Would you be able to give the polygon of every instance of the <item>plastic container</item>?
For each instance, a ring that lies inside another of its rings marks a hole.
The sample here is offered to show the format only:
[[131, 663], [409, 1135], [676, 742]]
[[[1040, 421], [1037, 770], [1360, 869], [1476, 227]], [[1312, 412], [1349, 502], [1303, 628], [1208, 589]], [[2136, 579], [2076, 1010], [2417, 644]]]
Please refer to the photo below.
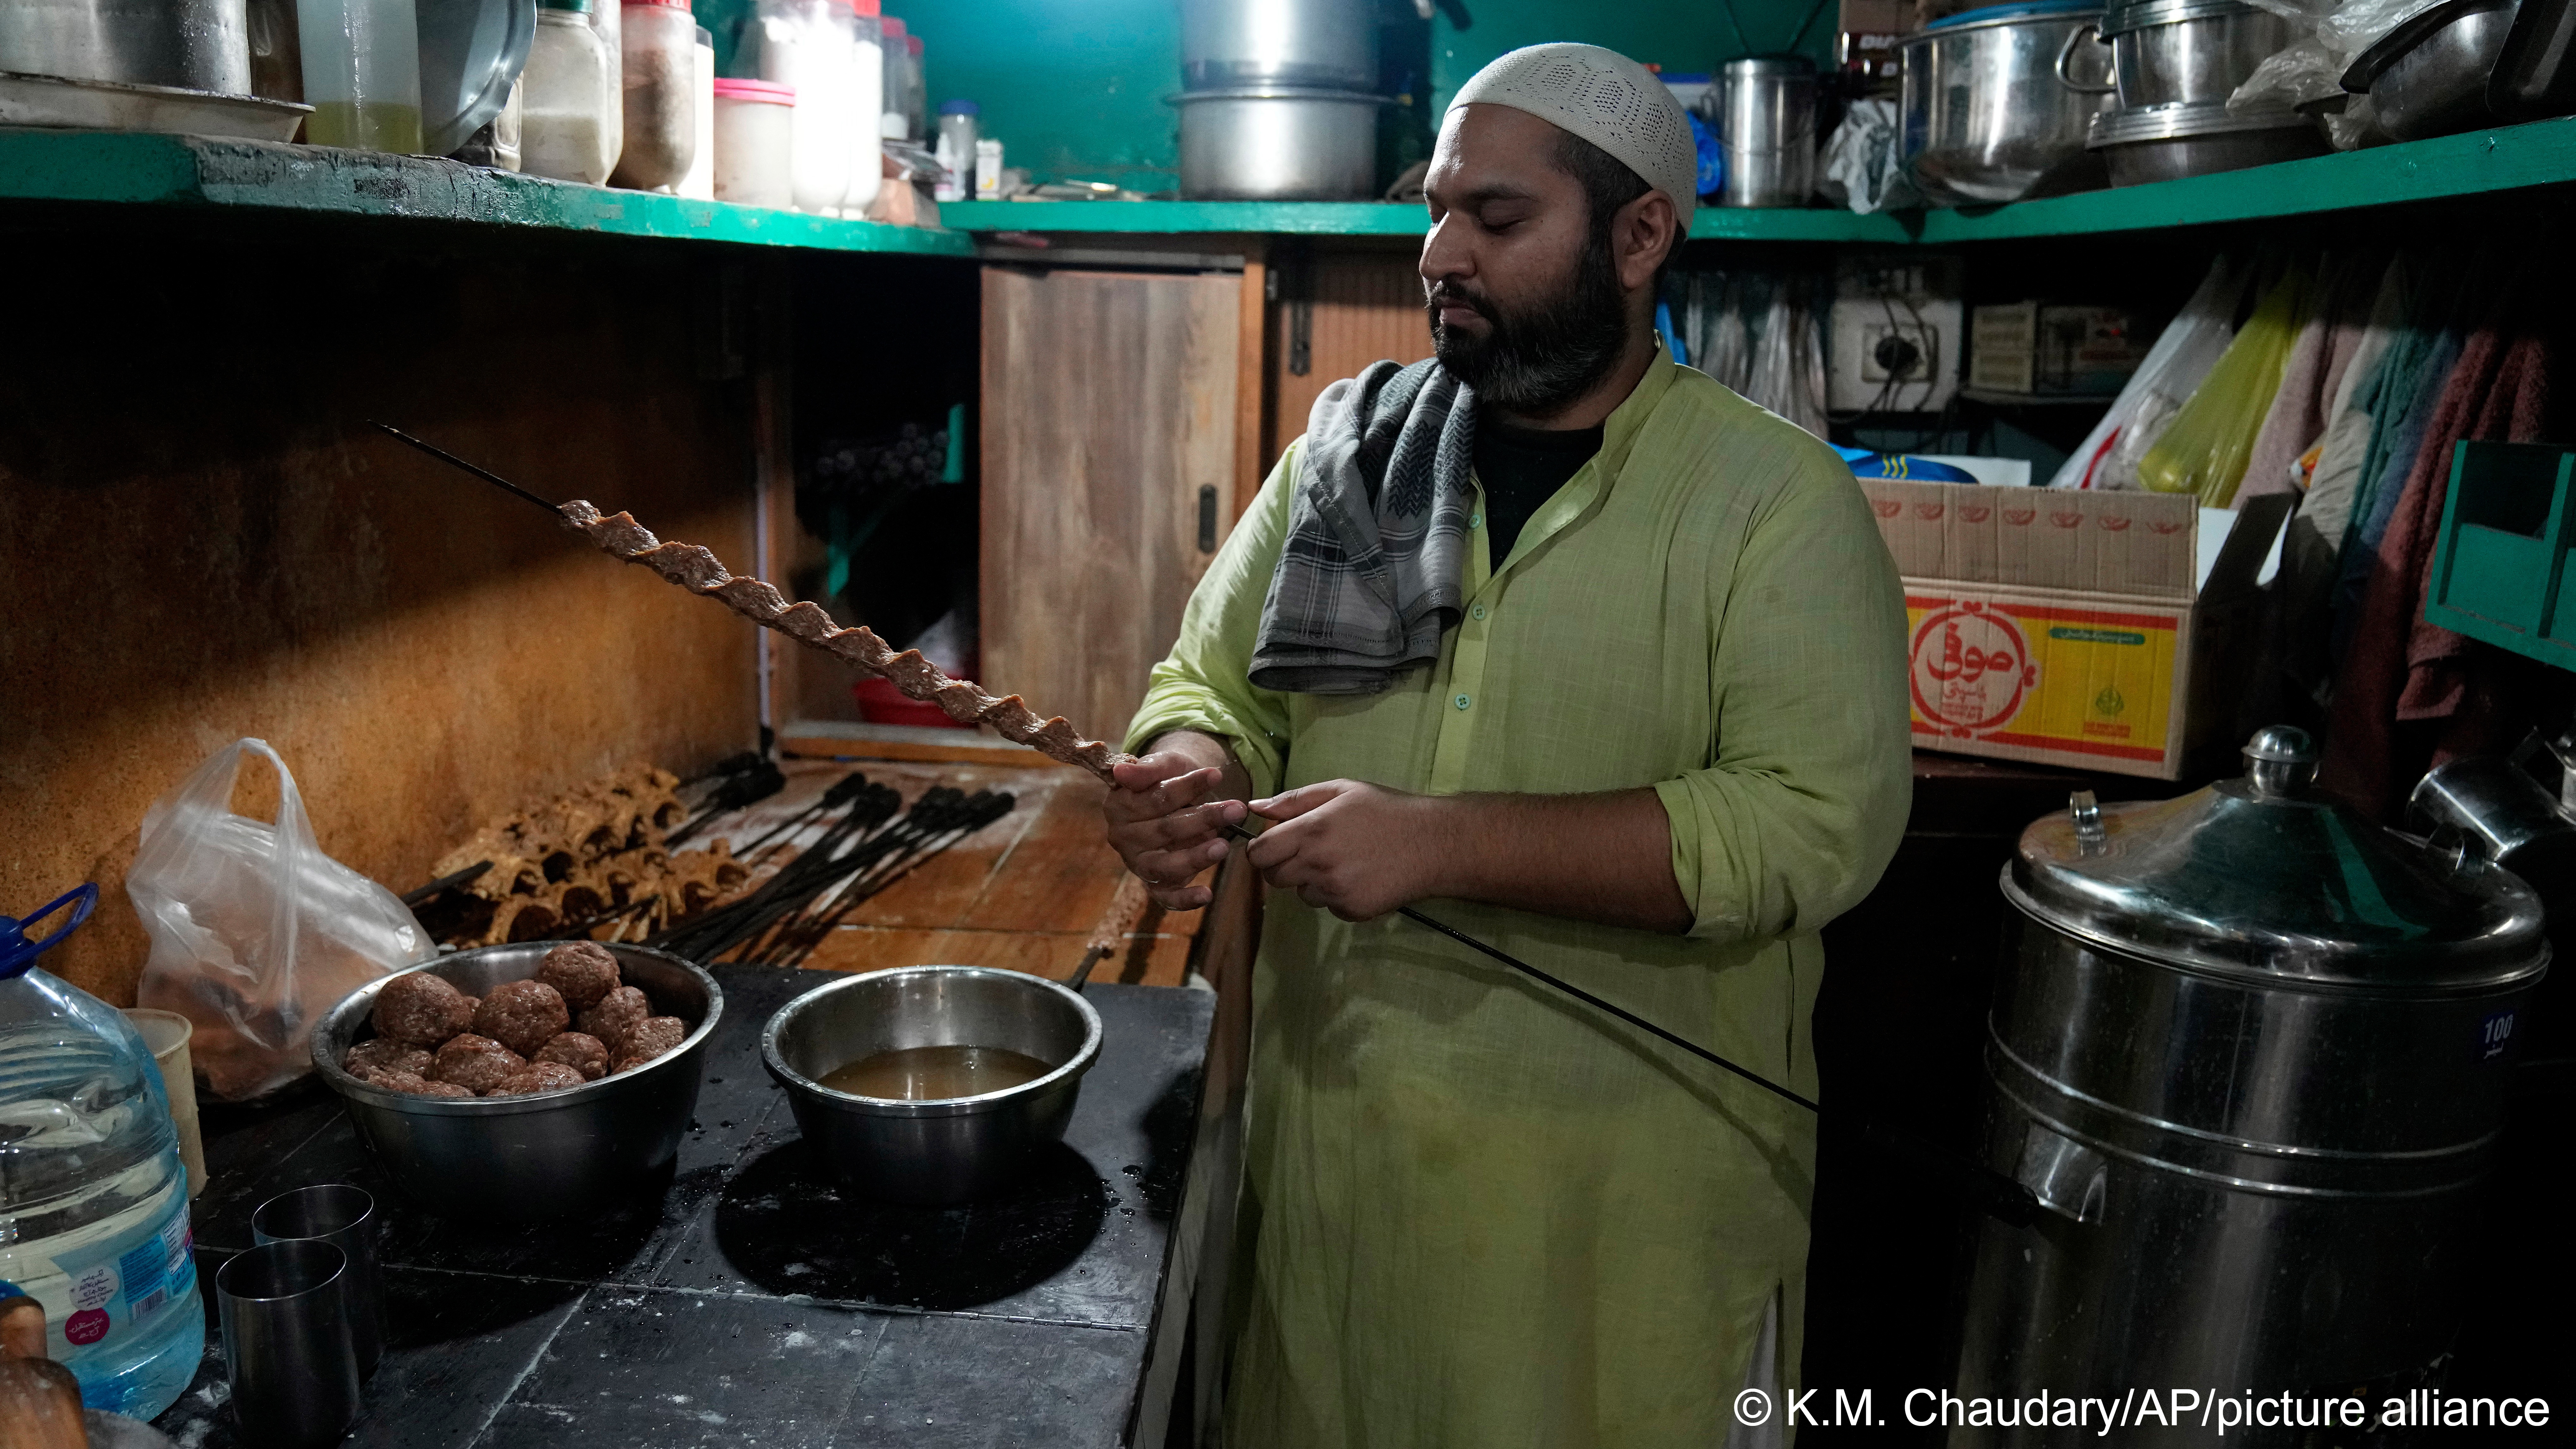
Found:
[[119, 1011], [34, 966], [35, 956], [88, 916], [97, 888], [85, 886], [40, 910], [29, 921], [72, 916], [42, 941], [28, 941], [18, 921], [0, 916], [0, 1124], [0, 1221], [11, 1229], [0, 1241], [0, 1296], [32, 1297], [45, 1311], [46, 1355], [76, 1375], [85, 1406], [148, 1420], [174, 1403], [194, 1375], [203, 1352], [204, 1322], [192, 1253], [186, 1173], [158, 1068], [142, 1036]]
[[296, 10], [304, 100], [315, 108], [303, 125], [307, 143], [415, 155], [424, 149], [415, 7], [412, 0], [297, 0]]
[[721, 78], [714, 81], [713, 195], [721, 201], [785, 208], [793, 204], [792, 144], [798, 97], [792, 86], [757, 80]]
[[585, 18], [592, 0], [539, 0], [537, 31], [518, 88], [521, 107], [521, 162], [525, 174], [604, 185], [618, 160], [609, 140], [607, 49], [602, 37]]
[[1003, 199], [1003, 144], [999, 139], [979, 137], [974, 146], [973, 196], [978, 200], [990, 201]]
[[611, 180], [627, 189], [651, 190], [675, 187], [688, 173], [695, 154], [696, 26], [687, 0], [622, 0], [620, 79], [623, 141]]
[[697, 26], [693, 49], [695, 54], [693, 155], [690, 170], [677, 187], [677, 195], [698, 199], [714, 199], [714, 100], [715, 62], [711, 32]]
[[606, 132], [609, 166], [612, 173], [621, 157], [623, 143], [622, 36], [622, 5], [615, 0], [593, 0], [588, 21], [603, 43], [605, 60], [604, 72]]
[[917, 140], [929, 138], [934, 128], [929, 118], [923, 38], [916, 34], [907, 34], [907, 120], [909, 133]]
[[854, 18], [845, 0], [759, 0], [758, 21], [761, 38], [759, 65], [761, 80], [795, 88], [791, 146], [792, 204], [799, 210], [823, 214], [837, 213], [849, 188], [851, 164], [852, 67]]
[[882, 16], [880, 22], [882, 95], [879, 134], [882, 139], [903, 140], [915, 139], [911, 129], [913, 109], [909, 101], [907, 88], [910, 66], [909, 34], [905, 22], [898, 17]]
[[880, 0], [850, 0], [852, 45], [849, 69], [849, 108], [850, 148], [848, 183], [841, 204], [844, 215], [862, 216], [879, 191], [882, 180], [881, 124], [884, 100]]
[[980, 107], [971, 100], [953, 99], [941, 104], [935, 155], [941, 171], [935, 184], [934, 199], [942, 202], [967, 200], [972, 184], [979, 127]]

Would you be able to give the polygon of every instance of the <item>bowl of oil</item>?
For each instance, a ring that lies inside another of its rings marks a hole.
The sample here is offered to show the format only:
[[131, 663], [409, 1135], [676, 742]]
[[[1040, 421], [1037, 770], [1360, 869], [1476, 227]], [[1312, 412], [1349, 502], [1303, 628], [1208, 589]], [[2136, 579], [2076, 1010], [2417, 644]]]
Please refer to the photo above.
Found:
[[1019, 1178], [1039, 1149], [1060, 1140], [1103, 1035], [1098, 1014], [1080, 995], [1044, 978], [990, 968], [929, 965], [843, 977], [789, 1002], [768, 1021], [762, 1040], [763, 1066], [786, 1091], [808, 1147], [841, 1179], [868, 1196], [899, 1202], [945, 1205], [991, 1195]]

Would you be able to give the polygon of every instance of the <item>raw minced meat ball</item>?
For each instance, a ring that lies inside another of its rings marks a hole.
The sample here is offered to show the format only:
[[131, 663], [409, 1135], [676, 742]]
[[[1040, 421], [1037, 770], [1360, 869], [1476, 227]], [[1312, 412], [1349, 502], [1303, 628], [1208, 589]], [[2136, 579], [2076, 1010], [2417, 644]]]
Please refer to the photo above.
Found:
[[581, 1032], [563, 1032], [551, 1039], [531, 1059], [532, 1063], [556, 1063], [573, 1068], [587, 1080], [595, 1080], [607, 1074], [611, 1056], [606, 1046], [595, 1037]]
[[393, 977], [378, 993], [371, 1017], [378, 1036], [431, 1049], [468, 1028], [476, 1008], [475, 1003], [447, 981], [426, 971], [417, 970]]
[[415, 1095], [454, 1098], [473, 1098], [476, 1094], [463, 1086], [443, 1081], [431, 1080], [409, 1071], [374, 1070], [364, 1075], [364, 1080], [383, 1089]]
[[487, 1097], [521, 1095], [585, 1085], [585, 1079], [577, 1069], [557, 1062], [535, 1062], [508, 1075], [480, 1095]]
[[614, 1053], [622, 1043], [627, 1032], [653, 1015], [649, 998], [639, 989], [629, 986], [620, 986], [609, 992], [599, 1003], [582, 1014], [578, 1029], [600, 1041]]
[[552, 987], [536, 980], [506, 982], [491, 989], [473, 1015], [471, 1030], [497, 1041], [524, 1057], [533, 1053], [570, 1024], [570, 1014], [561, 995]]
[[675, 1017], [652, 1017], [640, 1023], [629, 1032], [612, 1057], [613, 1070], [622, 1072], [658, 1057], [677, 1047], [690, 1030], [686, 1023]]
[[433, 1075], [436, 1080], [452, 1083], [476, 1093], [488, 1090], [505, 1077], [527, 1065], [523, 1057], [502, 1043], [480, 1035], [468, 1033], [454, 1037], [441, 1046], [436, 1055]]
[[378, 1037], [353, 1045], [344, 1056], [343, 1066], [350, 1074], [364, 1078], [372, 1071], [409, 1073], [416, 1076], [429, 1072], [435, 1059], [429, 1049], [387, 1037]]
[[587, 940], [558, 944], [548, 952], [533, 979], [555, 988], [571, 1011], [584, 1012], [620, 985], [620, 971], [615, 956], [604, 946]]

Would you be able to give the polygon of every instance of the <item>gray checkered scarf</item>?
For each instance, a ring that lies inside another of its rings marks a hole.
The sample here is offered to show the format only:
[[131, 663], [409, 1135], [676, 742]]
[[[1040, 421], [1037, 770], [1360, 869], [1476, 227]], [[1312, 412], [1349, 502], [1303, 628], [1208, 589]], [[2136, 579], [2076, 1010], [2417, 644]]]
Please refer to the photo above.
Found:
[[1402, 367], [1384, 360], [1326, 388], [1314, 404], [1300, 454], [1288, 534], [1265, 601], [1248, 677], [1260, 689], [1324, 695], [1364, 695], [1382, 692], [1413, 667], [1437, 661], [1442, 634], [1457, 623], [1462, 610], [1471, 485], [1474, 393], [1433, 359]]

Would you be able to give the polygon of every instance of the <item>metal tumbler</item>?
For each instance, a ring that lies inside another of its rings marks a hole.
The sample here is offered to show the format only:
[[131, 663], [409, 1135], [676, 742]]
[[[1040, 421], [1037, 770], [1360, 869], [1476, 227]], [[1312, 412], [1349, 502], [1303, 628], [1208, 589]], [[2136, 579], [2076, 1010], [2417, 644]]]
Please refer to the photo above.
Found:
[[247, 1442], [284, 1449], [336, 1444], [360, 1411], [360, 1382], [342, 1287], [347, 1259], [339, 1248], [319, 1238], [271, 1242], [233, 1256], [215, 1274], [222, 1340], [231, 1388], [231, 1404]]
[[384, 1314], [376, 1241], [377, 1227], [372, 1196], [363, 1189], [347, 1184], [321, 1184], [298, 1189], [269, 1199], [254, 1212], [251, 1224], [254, 1244], [301, 1240], [325, 1241], [340, 1249], [348, 1261], [343, 1279], [354, 1355], [362, 1378], [374, 1371], [382, 1351]]

